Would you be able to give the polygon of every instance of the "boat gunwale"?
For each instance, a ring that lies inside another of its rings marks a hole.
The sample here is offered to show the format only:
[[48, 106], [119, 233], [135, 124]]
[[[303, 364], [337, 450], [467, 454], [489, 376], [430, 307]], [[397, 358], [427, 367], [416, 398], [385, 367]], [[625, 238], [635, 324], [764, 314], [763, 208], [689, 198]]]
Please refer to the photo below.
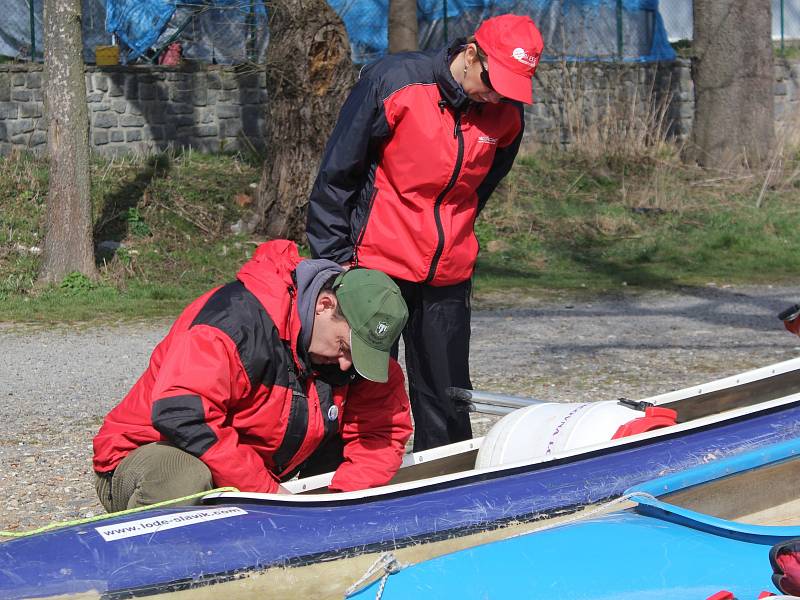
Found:
[[[202, 504], [218, 504], [226, 499], [250, 503], [262, 503], [272, 505], [327, 505], [333, 503], [352, 504], [360, 501], [388, 497], [410, 490], [415, 490], [456, 480], [461, 481], [482, 473], [504, 472], [519, 468], [538, 470], [540, 464], [560, 464], [572, 457], [625, 446], [635, 447], [638, 442], [667, 436], [722, 421], [732, 420], [742, 415], [750, 415], [780, 405], [796, 401], [799, 392], [689, 420], [667, 428], [657, 429], [617, 439], [555, 453], [548, 456], [533, 458], [480, 469], [472, 469], [421, 479], [386, 485], [364, 490], [331, 493], [273, 494], [245, 492], [214, 492], [202, 497]], [[720, 392], [768, 382], [794, 372], [800, 377], [800, 357], [784, 361], [705, 383], [645, 398], [642, 402], [665, 408], [697, 399], [701, 396], [712, 396]], [[407, 455], [403, 461], [410, 460], [409, 467], [458, 455], [458, 452], [442, 455], [442, 450], [453, 445]], [[483, 437], [456, 443], [465, 447], [462, 453], [470, 452], [480, 447]], [[326, 485], [333, 472], [313, 477], [322, 486]], [[291, 486], [296, 482], [286, 482]]]
[[406, 496], [415, 493], [446, 489], [455, 483], [462, 485], [542, 470], [615, 452], [645, 446], [653, 440], [669, 440], [689, 432], [699, 432], [721, 425], [739, 422], [758, 413], [767, 414], [800, 405], [800, 392], [784, 397], [721, 413], [688, 421], [668, 428], [664, 428], [558, 453], [545, 457], [511, 463], [494, 467], [470, 470], [352, 492], [289, 495], [283, 494], [267, 494], [243, 492], [214, 492], [202, 497], [203, 504], [212, 505], [228, 503], [257, 504], [267, 506], [289, 506], [296, 505], [309, 506], [351, 505]]
[[635, 485], [624, 492], [636, 505], [630, 509], [636, 513], [675, 523], [698, 530], [735, 539], [753, 541], [757, 538], [770, 540], [788, 537], [800, 537], [800, 525], [785, 526], [752, 524], [719, 517], [660, 499], [661, 497], [671, 495], [725, 479], [732, 479], [743, 476], [762, 467], [775, 467], [800, 459], [800, 438], [795, 438], [697, 466], [685, 471], [670, 474]]
[[722, 537], [757, 543], [772, 544], [782, 539], [800, 537], [800, 526], [760, 525], [745, 523], [719, 518], [707, 513], [703, 513], [652, 498], [633, 497], [630, 499], [638, 504], [630, 510], [637, 514], [676, 524]]

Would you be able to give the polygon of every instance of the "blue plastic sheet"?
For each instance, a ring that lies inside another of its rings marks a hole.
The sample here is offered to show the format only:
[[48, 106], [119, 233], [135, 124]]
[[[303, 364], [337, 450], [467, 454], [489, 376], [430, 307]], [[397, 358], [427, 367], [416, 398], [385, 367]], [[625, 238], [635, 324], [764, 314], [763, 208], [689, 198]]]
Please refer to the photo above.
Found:
[[[107, 14], [107, 31], [114, 33], [130, 49], [126, 57], [128, 61], [134, 60], [152, 47], [159, 47], [178, 29], [185, 57], [209, 62], [232, 63], [243, 62], [251, 58], [257, 60], [261, 57], [266, 46], [266, 10], [262, 0], [106, 0]], [[256, 46], [249, 51], [255, 56], [248, 56], [247, 45]]]
[[[640, 62], [675, 59], [675, 53], [670, 45], [658, 7], [658, 0], [622, 0], [619, 7], [617, 0], [445, 0], [417, 0], [420, 48], [438, 48], [458, 37], [471, 35], [483, 19], [499, 14], [510, 13], [530, 15], [540, 28], [545, 42], [544, 60], [559, 60], [565, 58], [573, 60], [617, 60]], [[388, 44], [388, 0], [329, 0], [330, 4], [342, 18], [348, 31], [355, 63], [363, 63], [378, 58], [386, 53]], [[446, 25], [444, 15], [445, 3], [447, 8]]]
[[[545, 59], [650, 61], [675, 59], [659, 11], [659, 0], [621, 0], [622, 18], [618, 19], [617, 0], [417, 0], [420, 48], [438, 48], [458, 37], [470, 35], [484, 19], [497, 14], [510, 13], [530, 15], [541, 29], [545, 43]], [[262, 0], [83, 0], [84, 56], [88, 63], [94, 60], [94, 46], [110, 42], [110, 32], [114, 32], [129, 50], [121, 57], [131, 62], [151, 48], [162, 46], [179, 28], [184, 58], [227, 64], [263, 59], [268, 38], [266, 9]], [[386, 54], [388, 42], [388, 0], [328, 0], [346, 25], [355, 61], [362, 64]], [[30, 32], [27, 2], [15, 0], [0, 22], [0, 54], [25, 58]], [[41, 58], [41, 0], [33, 0], [36, 14], [37, 54]]]
[[188, 26], [182, 30], [179, 38], [183, 46], [185, 58], [196, 60], [226, 64], [235, 64], [252, 60], [258, 63], [263, 59], [268, 41], [267, 13], [262, 0], [218, 0], [212, 1], [193, 0], [181, 3], [166, 31], [162, 35], [159, 42], [173, 33], [175, 29], [188, 20]]
[[115, 33], [123, 43], [129, 47], [131, 51], [127, 59], [135, 59], [147, 50], [157, 39], [174, 13], [176, 8], [174, 0], [108, 0], [106, 6], [107, 13], [106, 28], [111, 33]]

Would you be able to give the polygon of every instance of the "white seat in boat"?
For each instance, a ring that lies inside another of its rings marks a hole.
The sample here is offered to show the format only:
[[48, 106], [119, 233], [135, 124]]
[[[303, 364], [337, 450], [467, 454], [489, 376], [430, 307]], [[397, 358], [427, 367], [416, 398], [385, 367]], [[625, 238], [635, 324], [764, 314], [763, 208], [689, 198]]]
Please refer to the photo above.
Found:
[[541, 403], [513, 411], [498, 421], [487, 434], [476, 458], [476, 468], [494, 467], [515, 462], [535, 459], [560, 452], [611, 440], [621, 425], [643, 416], [643, 412], [622, 405], [614, 400], [588, 403]]

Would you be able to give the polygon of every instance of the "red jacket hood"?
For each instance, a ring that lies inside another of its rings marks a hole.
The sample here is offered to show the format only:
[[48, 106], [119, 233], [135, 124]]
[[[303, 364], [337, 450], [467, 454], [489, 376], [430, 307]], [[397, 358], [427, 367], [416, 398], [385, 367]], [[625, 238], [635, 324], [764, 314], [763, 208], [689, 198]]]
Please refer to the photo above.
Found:
[[296, 345], [301, 325], [296, 305], [296, 284], [291, 274], [303, 259], [299, 254], [295, 243], [287, 240], [274, 240], [259, 245], [250, 260], [244, 264], [237, 274], [237, 278], [250, 292], [254, 294], [266, 309], [275, 324], [282, 339], [289, 340], [296, 356]]

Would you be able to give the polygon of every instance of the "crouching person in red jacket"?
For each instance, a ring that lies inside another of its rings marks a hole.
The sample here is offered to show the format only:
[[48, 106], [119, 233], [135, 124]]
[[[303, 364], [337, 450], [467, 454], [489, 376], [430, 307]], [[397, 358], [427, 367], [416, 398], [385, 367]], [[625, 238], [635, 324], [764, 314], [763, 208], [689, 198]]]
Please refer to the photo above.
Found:
[[366, 269], [345, 270], [329, 260], [301, 260], [294, 243], [281, 240], [262, 244], [230, 284], [211, 290], [187, 307], [152, 353], [149, 366], [124, 399], [107, 416], [93, 443], [97, 493], [105, 509], [112, 512], [185, 496], [227, 485], [250, 492], [286, 492], [279, 482], [288, 479], [329, 447], [338, 464], [330, 488], [340, 492], [386, 484], [398, 470], [412, 426], [402, 371], [389, 352], [406, 323], [408, 311], [398, 288], [383, 272]]

